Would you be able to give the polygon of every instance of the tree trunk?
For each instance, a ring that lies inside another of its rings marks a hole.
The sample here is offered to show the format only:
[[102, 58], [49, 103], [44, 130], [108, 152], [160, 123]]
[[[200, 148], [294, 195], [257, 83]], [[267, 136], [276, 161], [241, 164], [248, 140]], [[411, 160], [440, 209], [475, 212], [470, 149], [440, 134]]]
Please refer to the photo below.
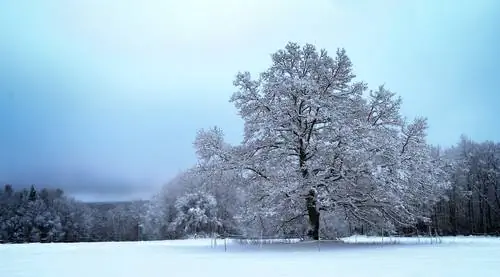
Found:
[[467, 207], [468, 205], [468, 220], [470, 229], [470, 233], [471, 235], [474, 234], [475, 230], [474, 225], [475, 227], [475, 219], [473, 203], [473, 188], [472, 187], [470, 175], [469, 175], [467, 179], [467, 189], [469, 193], [472, 193], [469, 197]]
[[306, 198], [307, 208], [311, 229], [309, 232], [309, 236], [314, 240], [319, 240], [320, 215], [319, 210], [318, 212], [317, 205], [316, 194], [315, 190], [311, 189], [308, 194]]

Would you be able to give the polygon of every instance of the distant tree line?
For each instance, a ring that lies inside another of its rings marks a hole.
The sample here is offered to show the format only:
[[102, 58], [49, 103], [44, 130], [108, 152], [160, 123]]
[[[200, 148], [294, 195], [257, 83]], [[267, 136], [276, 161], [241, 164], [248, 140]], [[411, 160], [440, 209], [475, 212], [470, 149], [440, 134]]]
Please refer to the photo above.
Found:
[[434, 235], [449, 235], [500, 234], [500, 144], [493, 142], [475, 142], [463, 136], [454, 147], [443, 149], [427, 144], [427, 119], [420, 117], [409, 120], [401, 115], [402, 99], [383, 86], [369, 91], [366, 83], [356, 80], [351, 62], [344, 49], [338, 49], [333, 56], [309, 44], [288, 43], [284, 48], [271, 55], [271, 67], [254, 78], [247, 72], [238, 73], [234, 82], [237, 89], [230, 99], [245, 123], [242, 143], [233, 146], [225, 141], [223, 131], [217, 127], [200, 130], [196, 135], [194, 146], [198, 159], [197, 164], [171, 180], [151, 201], [101, 205], [78, 202], [63, 195], [62, 191], [34, 188], [17, 191], [7, 185], [0, 196], [0, 240], [7, 242], [137, 240], [175, 239], [196, 236], [228, 235], [250, 237], [301, 237], [313, 239], [336, 238], [353, 234]]
[[139, 217], [144, 206], [144, 202], [114, 203], [84, 203], [65, 196], [62, 190], [42, 188], [38, 190], [33, 186], [28, 189], [15, 190], [12, 185], [6, 185], [0, 192], [0, 242], [7, 243], [42, 242], [75, 242], [137, 240], [139, 235]]
[[481, 234], [500, 235], [500, 143], [489, 142], [477, 143], [463, 136], [457, 145], [445, 151], [445, 155], [448, 161], [447, 174], [450, 184], [444, 192], [440, 201], [436, 203], [433, 209], [432, 220], [433, 225], [442, 235], [468, 235]]

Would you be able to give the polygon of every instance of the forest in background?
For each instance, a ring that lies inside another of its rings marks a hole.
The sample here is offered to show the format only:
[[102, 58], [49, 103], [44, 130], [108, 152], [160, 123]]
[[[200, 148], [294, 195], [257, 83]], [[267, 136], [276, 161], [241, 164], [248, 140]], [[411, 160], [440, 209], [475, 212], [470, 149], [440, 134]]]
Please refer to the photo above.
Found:
[[271, 55], [271, 66], [254, 79], [249, 72], [239, 72], [233, 84], [238, 89], [229, 100], [234, 104], [245, 125], [243, 139], [239, 145], [231, 145], [224, 141], [223, 130], [217, 127], [199, 130], [193, 144], [198, 157], [197, 164], [171, 180], [149, 201], [103, 204], [78, 202], [59, 190], [36, 188], [18, 190], [7, 184], [0, 193], [0, 242], [61, 242], [174, 239], [195, 236], [292, 237], [332, 239], [353, 234], [428, 235], [500, 235], [500, 142], [476, 142], [463, 135], [454, 146], [446, 149], [430, 145], [426, 142], [427, 120], [421, 117], [410, 120], [401, 115], [402, 98], [382, 86], [370, 91], [366, 83], [355, 80], [351, 62], [344, 49], [337, 49], [332, 58], [326, 50], [318, 50], [311, 44], [288, 43], [284, 48]]

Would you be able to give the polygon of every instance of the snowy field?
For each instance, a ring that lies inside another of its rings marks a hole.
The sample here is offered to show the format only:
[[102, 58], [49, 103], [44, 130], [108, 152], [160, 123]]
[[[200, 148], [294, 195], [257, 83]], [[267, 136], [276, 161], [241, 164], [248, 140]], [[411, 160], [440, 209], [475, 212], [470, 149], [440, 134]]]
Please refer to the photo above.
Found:
[[258, 276], [332, 276], [336, 277], [389, 276], [414, 277], [448, 276], [453, 277], [468, 276], [500, 276], [500, 239], [480, 237], [446, 237], [439, 240], [426, 238], [380, 238], [356, 236], [343, 239], [344, 243], [340, 242], [308, 242], [261, 244], [242, 244], [230, 241], [219, 240], [214, 248], [212, 241], [207, 239], [177, 241], [53, 244], [0, 245], [0, 277], [96, 277], [181, 276], [185, 277]]

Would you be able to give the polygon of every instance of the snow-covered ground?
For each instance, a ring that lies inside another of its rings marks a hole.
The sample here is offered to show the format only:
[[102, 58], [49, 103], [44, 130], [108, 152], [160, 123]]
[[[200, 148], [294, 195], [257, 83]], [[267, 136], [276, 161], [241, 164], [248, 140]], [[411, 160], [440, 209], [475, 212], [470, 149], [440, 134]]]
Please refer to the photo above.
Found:
[[385, 276], [417, 277], [446, 276], [454, 277], [465, 276], [499, 276], [500, 270], [500, 239], [481, 237], [445, 237], [436, 243], [436, 239], [422, 238], [418, 239], [384, 238], [353, 236], [342, 240], [348, 243], [336, 242], [309, 242], [242, 245], [235, 242], [219, 240], [214, 248], [211, 240], [204, 239], [179, 241], [51, 244], [0, 245], [0, 277], [7, 277], [112, 277], [201, 276], [205, 277], [238, 276], [301, 276], [369, 277]]

